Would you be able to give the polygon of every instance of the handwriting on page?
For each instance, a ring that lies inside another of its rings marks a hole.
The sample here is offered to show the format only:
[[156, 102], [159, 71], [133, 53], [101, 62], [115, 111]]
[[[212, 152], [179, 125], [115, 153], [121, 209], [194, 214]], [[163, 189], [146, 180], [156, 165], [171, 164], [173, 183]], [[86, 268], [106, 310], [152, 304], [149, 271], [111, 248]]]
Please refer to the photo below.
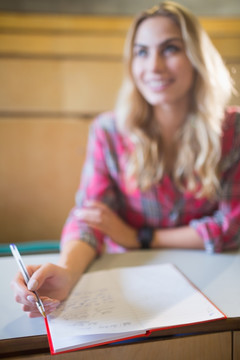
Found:
[[[131, 313], [129, 308], [116, 287], [114, 283], [107, 287], [103, 285], [106, 281], [106, 274], [99, 273], [93, 278], [89, 278], [87, 273], [76, 287], [67, 301], [63, 302], [55, 312], [50, 317], [50, 324], [51, 328], [54, 328], [54, 332], [59, 332], [60, 337], [63, 330], [65, 332], [70, 331], [71, 335], [81, 335], [101, 333], [107, 333], [131, 331], [133, 330], [133, 324], [136, 323], [135, 315]], [[111, 277], [107, 280], [111, 282]]]
[[[106, 288], [102, 288], [96, 291], [87, 291], [82, 294], [79, 300], [75, 299], [80, 295], [76, 292], [72, 297], [68, 303], [69, 310], [61, 315], [63, 319], [75, 319], [77, 315], [81, 319], [81, 323], [85, 323], [88, 318], [90, 313], [92, 318], [96, 318], [103, 315], [111, 314], [113, 310], [114, 300], [112, 296]], [[60, 307], [59, 311], [60, 315], [62, 310], [65, 307], [63, 303], [62, 308]]]

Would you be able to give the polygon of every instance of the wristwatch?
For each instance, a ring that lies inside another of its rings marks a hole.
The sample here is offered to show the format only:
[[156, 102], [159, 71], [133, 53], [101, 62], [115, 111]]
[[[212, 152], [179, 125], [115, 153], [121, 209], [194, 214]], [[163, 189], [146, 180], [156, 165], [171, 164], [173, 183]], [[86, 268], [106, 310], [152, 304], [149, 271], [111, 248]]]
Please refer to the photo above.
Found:
[[142, 249], [149, 249], [152, 241], [153, 239], [153, 233], [154, 229], [150, 227], [143, 227], [138, 230], [138, 235], [137, 237]]

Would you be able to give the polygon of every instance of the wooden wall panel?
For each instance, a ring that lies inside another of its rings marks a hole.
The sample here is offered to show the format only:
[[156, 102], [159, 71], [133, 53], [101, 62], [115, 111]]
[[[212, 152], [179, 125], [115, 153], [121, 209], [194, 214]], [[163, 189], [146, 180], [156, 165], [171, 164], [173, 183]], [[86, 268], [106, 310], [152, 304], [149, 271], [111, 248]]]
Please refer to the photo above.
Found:
[[220, 37], [212, 38], [212, 41], [215, 46], [226, 61], [228, 62], [232, 61], [233, 62], [238, 62], [238, 61], [240, 57], [240, 36], [238, 37], [224, 36], [226, 37]]
[[113, 108], [119, 85], [120, 86], [122, 74], [122, 64], [112, 61], [107, 60], [103, 62], [91, 61], [54, 60], [24, 59], [0, 59], [0, 79], [1, 83], [0, 92], [0, 114], [15, 113], [23, 112], [26, 114], [36, 112], [43, 115], [47, 112], [68, 115], [65, 113], [75, 113], [79, 114], [96, 113]]
[[117, 34], [107, 37], [105, 33], [100, 32], [100, 34], [84, 33], [76, 33], [74, 34], [64, 33], [59, 36], [59, 34], [52, 33], [46, 34], [31, 34], [26, 33], [20, 34], [11, 33], [13, 34], [0, 33], [0, 52], [15, 56], [23, 54], [27, 55], [44, 56], [69, 56], [76, 57], [81, 55], [88, 56], [108, 56], [111, 58], [117, 57], [121, 61], [123, 50], [125, 34]]
[[[4, 12], [0, 12], [0, 28], [10, 30], [17, 30], [22, 29], [31, 31], [35, 30], [64, 32], [62, 31], [72, 32], [80, 31], [97, 32], [101, 31], [112, 32], [125, 32], [128, 28], [131, 22], [132, 18], [127, 16], [102, 16], [86, 15], [82, 16], [78, 15], [74, 16], [69, 15], [33, 14]], [[229, 25], [231, 29], [232, 24], [232, 20]]]
[[90, 121], [82, 120], [73, 120], [45, 119], [40, 121], [36, 119], [21, 120], [14, 118], [9, 119], [2, 119], [0, 123], [0, 227], [0, 242], [17, 242], [43, 239], [48, 240], [59, 239], [62, 227], [70, 209], [74, 204], [74, 195], [79, 183], [80, 174], [85, 157], [88, 130]]

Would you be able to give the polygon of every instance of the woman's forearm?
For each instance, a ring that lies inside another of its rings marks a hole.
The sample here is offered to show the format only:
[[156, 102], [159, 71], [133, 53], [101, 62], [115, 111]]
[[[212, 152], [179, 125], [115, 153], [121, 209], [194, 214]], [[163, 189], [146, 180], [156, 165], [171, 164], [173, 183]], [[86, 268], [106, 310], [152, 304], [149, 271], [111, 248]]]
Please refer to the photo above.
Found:
[[78, 240], [72, 240], [65, 243], [62, 248], [58, 265], [65, 268], [69, 271], [71, 282], [70, 286], [73, 287], [79, 278], [95, 258], [96, 257], [96, 253], [95, 249], [86, 243], [82, 241]]
[[202, 239], [194, 229], [189, 226], [184, 226], [176, 228], [168, 229], [161, 229], [154, 232], [153, 240], [151, 246], [153, 248], [173, 248], [196, 249], [204, 249], [204, 244]]

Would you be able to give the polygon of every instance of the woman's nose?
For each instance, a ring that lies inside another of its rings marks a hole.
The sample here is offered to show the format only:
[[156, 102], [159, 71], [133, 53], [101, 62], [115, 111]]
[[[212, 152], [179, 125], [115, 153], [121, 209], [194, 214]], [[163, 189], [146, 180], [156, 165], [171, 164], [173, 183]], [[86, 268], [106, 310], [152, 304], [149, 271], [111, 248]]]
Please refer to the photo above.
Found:
[[149, 58], [149, 64], [148, 62], [149, 70], [150, 70], [154, 72], [160, 72], [164, 70], [165, 66], [165, 62], [163, 57], [158, 53], [153, 53]]

